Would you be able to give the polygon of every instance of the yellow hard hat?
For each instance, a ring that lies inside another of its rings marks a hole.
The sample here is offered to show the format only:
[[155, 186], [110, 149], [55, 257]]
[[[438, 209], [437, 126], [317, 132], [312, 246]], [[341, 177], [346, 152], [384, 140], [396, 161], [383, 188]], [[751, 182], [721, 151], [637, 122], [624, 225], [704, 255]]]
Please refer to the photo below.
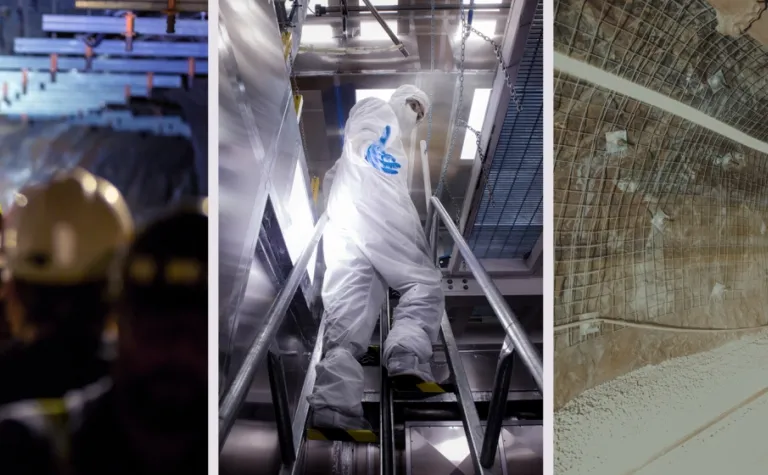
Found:
[[103, 280], [107, 278], [115, 253], [129, 242], [133, 235], [134, 225], [128, 206], [118, 189], [107, 181], [79, 168], [59, 175], [43, 185], [29, 187], [21, 190], [16, 196], [11, 210], [6, 217], [5, 244], [8, 261], [8, 269], [11, 277], [31, 283], [47, 285], [72, 285]]

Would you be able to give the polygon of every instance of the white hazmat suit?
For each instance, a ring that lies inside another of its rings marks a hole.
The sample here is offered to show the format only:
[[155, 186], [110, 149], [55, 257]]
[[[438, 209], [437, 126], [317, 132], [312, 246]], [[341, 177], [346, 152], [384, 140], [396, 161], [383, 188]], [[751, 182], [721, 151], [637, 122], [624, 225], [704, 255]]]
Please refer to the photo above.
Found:
[[363, 369], [358, 360], [367, 350], [390, 286], [401, 294], [400, 301], [393, 314], [393, 325], [383, 347], [382, 360], [391, 376], [412, 375], [426, 381], [434, 381], [429, 365], [432, 355], [432, 344], [436, 341], [444, 308], [441, 274], [430, 259], [427, 242], [418, 213], [410, 196], [407, 181], [409, 163], [401, 138], [409, 136], [429, 108], [429, 97], [415, 86], [403, 85], [395, 91], [388, 103], [378, 98], [363, 99], [353, 107], [345, 127], [345, 140], [341, 157], [325, 176], [323, 187], [328, 192], [326, 209], [329, 219], [323, 238], [326, 269], [322, 293], [326, 313], [325, 356], [318, 365], [315, 391], [308, 399], [313, 409], [313, 426], [358, 429], [370, 427], [363, 417], [362, 401], [364, 390]]

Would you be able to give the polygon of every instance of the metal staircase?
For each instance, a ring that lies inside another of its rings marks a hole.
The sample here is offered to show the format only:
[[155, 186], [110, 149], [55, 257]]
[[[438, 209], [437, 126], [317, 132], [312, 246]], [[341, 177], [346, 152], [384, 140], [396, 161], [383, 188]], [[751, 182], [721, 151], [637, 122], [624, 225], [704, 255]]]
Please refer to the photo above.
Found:
[[[339, 434], [330, 437], [307, 430], [310, 410], [307, 398], [315, 386], [316, 366], [323, 353], [324, 320], [321, 307], [309, 303], [318, 301], [320, 275], [308, 265], [320, 242], [328, 217], [320, 214], [300, 256], [263, 262], [260, 246], [282, 240], [279, 208], [283, 207], [282, 178], [273, 176], [291, 169], [286, 160], [278, 167], [276, 158], [294, 156], [298, 167], [304, 160], [301, 144], [304, 140], [282, 98], [291, 91], [292, 65], [299, 46], [307, 6], [303, 4], [289, 17], [296, 19], [290, 32], [283, 32], [279, 46], [275, 36], [261, 38], [259, 53], [276, 65], [285, 60], [285, 73], [268, 81], [245, 73], [245, 66], [238, 66], [234, 52], [245, 58], [255, 42], [245, 21], [264, 20], [271, 13], [265, 4], [245, 13], [224, 2], [221, 9], [230, 52], [223, 56], [222, 63], [231, 83], [230, 105], [222, 107], [240, 147], [227, 161], [228, 178], [233, 202], [253, 201], [255, 206], [225, 210], [231, 224], [220, 227], [230, 235], [240, 232], [247, 238], [232, 241], [225, 289], [220, 320], [231, 326], [228, 348], [222, 354], [223, 390], [219, 410], [220, 473], [336, 474], [429, 475], [448, 473], [507, 474], [510, 457], [518, 475], [541, 473], [541, 434], [526, 441], [526, 430], [541, 423], [542, 355], [529, 340], [501, 291], [477, 258], [439, 199], [432, 196], [429, 172], [423, 172], [428, 215], [426, 231], [436, 266], [438, 262], [439, 223], [448, 231], [468, 270], [461, 285], [472, 300], [468, 287], [482, 291], [504, 332], [498, 340], [501, 352], [482, 362], [490, 370], [496, 364], [491, 391], [476, 390], [468, 358], [459, 346], [447, 314], [443, 314], [440, 343], [435, 348], [435, 362], [444, 357], [450, 384], [432, 385], [428, 394], [394, 388], [377, 359], [375, 349], [369, 352], [371, 366], [366, 368], [366, 389], [363, 400], [364, 412], [375, 429], [367, 433]], [[437, 445], [431, 437], [440, 429], [450, 429], [452, 440], [442, 448], [453, 457], [443, 466], [424, 456]], [[388, 333], [392, 307], [398, 298], [392, 294], [382, 311], [376, 342], [382, 345]], [[532, 380], [525, 389], [510, 390], [510, 384], [520, 382], [519, 362]], [[254, 299], [269, 295], [265, 305], [238, 305], [251, 288]], [[282, 154], [265, 151], [293, 142], [282, 135], [296, 138], [296, 150]], [[291, 340], [284, 349], [280, 338], [281, 328], [291, 327], [291, 337], [302, 340], [300, 345]], [[255, 166], [237, 167], [239, 154], [256, 156]], [[313, 319], [318, 333], [307, 336], [301, 318]], [[242, 188], [234, 177], [253, 172], [254, 176]], [[288, 132], [272, 137], [280, 116]], [[233, 224], [242, 222], [245, 213], [251, 213], [247, 232]], [[277, 293], [259, 292], [254, 287], [271, 284]], [[296, 313], [297, 301], [310, 307]], [[265, 195], [250, 193], [250, 189], [266, 189]], [[246, 106], [249, 100], [260, 105], [257, 110]], [[309, 286], [307, 276], [314, 275], [314, 286]], [[235, 346], [233, 334], [244, 338]], [[422, 166], [427, 166], [427, 156], [422, 154]], [[273, 181], [270, 188], [258, 180]], [[513, 455], [505, 451], [509, 440]], [[518, 417], [512, 421], [508, 418], [510, 411]], [[254, 260], [265, 272], [255, 270]], [[265, 20], [262, 27], [275, 28]], [[237, 320], [248, 312], [246, 322]], [[253, 258], [254, 241], [258, 258]], [[445, 288], [454, 289], [449, 279]]]
[[[440, 217], [456, 241], [463, 256], [504, 327], [506, 339], [500, 355], [494, 387], [487, 413], [487, 424], [482, 424], [448, 316], [444, 313], [441, 325], [441, 337], [455, 392], [451, 402], [457, 406], [468, 443], [474, 474], [491, 474], [496, 457], [512, 367], [513, 347], [533, 377], [541, 393], [543, 386], [543, 374], [541, 357], [522, 329], [513, 313], [491, 279], [474, 256], [440, 202], [434, 196], [430, 201], [433, 210], [432, 227]], [[282, 462], [282, 474], [303, 474], [305, 469], [302, 457], [306, 444], [306, 424], [310, 413], [306, 398], [314, 387], [315, 367], [322, 353], [323, 329], [321, 325], [295, 413], [292, 418], [288, 408], [288, 395], [278, 356], [269, 350], [283, 321], [289, 304], [298, 287], [310, 257], [320, 240], [328, 217], [322, 215], [308, 244], [268, 312], [266, 324], [251, 346], [233, 382], [222, 399], [219, 414], [219, 428], [220, 448], [224, 445], [258, 368], [266, 357], [269, 370], [269, 383], [277, 418], [277, 426]], [[408, 406], [415, 401], [398, 398], [398, 393], [391, 388], [384, 369], [382, 371], [379, 407], [378, 428], [372, 433], [349, 433], [348, 444], [379, 443], [381, 475], [396, 474], [394, 417], [396, 405]], [[382, 312], [379, 335], [382, 344], [388, 332], [391, 314], [389, 301]]]

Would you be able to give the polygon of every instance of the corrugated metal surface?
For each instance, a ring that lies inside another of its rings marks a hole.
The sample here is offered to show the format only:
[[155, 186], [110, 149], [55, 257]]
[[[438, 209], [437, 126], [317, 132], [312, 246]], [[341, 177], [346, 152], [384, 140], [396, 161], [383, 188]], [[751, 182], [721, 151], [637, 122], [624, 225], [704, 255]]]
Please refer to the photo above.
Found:
[[519, 113], [511, 99], [503, 125], [480, 206], [469, 241], [477, 257], [484, 258], [522, 258], [531, 251], [542, 231], [543, 163], [543, 3], [539, 1], [516, 81], [516, 90], [521, 99], [522, 109]]

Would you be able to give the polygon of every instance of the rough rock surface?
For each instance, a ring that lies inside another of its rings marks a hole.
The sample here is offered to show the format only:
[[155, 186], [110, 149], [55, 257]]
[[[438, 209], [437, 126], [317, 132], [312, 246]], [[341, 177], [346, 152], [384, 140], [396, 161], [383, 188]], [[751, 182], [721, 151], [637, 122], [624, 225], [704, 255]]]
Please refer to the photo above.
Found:
[[746, 0], [709, 0], [709, 2], [715, 9], [717, 13], [718, 30], [721, 34], [737, 37], [746, 33], [764, 45], [768, 46], [768, 16], [765, 11], [768, 9], [768, 3], [762, 1]]
[[[598, 316], [620, 319], [702, 327], [741, 327], [768, 323], [768, 260], [766, 254], [768, 235], [767, 157], [674, 115], [556, 72], [554, 108], [555, 148], [554, 197], [555, 241], [555, 325]], [[761, 46], [749, 37], [731, 38], [717, 32], [716, 12], [704, 1], [603, 2], [556, 0], [555, 48], [560, 52], [610, 71], [696, 108], [755, 137], [768, 139], [768, 126], [763, 119], [768, 91], [764, 72], [768, 58]], [[587, 325], [555, 334], [555, 409], [585, 390], [643, 366], [713, 348], [740, 335], [734, 334], [687, 334]], [[626, 143], [607, 143], [606, 133], [626, 131]]]

